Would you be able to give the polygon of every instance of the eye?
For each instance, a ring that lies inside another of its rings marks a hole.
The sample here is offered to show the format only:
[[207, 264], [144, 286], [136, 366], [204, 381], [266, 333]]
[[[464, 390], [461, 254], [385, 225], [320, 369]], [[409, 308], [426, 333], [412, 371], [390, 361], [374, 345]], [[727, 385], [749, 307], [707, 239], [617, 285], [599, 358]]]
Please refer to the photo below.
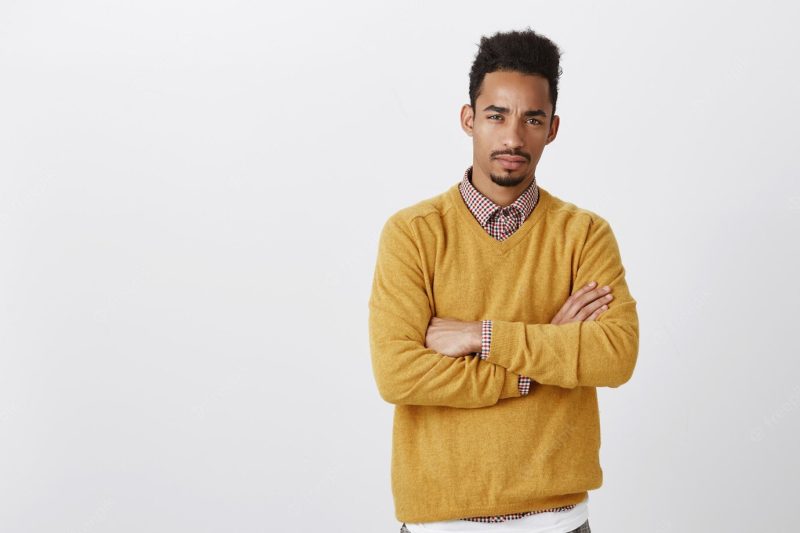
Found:
[[529, 119], [535, 122], [533, 123], [538, 125], [541, 124], [541, 120], [540, 122], [539, 120], [535, 118], [534, 118]]
[[487, 118], [491, 120], [492, 119], [495, 117], [502, 118], [502, 116], [498, 114], [494, 114], [487, 117]]

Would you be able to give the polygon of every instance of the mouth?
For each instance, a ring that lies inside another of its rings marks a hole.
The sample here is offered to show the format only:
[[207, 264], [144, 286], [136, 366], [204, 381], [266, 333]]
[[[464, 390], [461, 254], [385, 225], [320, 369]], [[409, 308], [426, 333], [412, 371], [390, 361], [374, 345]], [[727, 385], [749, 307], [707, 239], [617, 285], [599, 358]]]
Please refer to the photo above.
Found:
[[519, 156], [514, 156], [502, 155], [495, 158], [502, 167], [507, 170], [515, 170], [521, 167], [528, 161], [524, 158]]

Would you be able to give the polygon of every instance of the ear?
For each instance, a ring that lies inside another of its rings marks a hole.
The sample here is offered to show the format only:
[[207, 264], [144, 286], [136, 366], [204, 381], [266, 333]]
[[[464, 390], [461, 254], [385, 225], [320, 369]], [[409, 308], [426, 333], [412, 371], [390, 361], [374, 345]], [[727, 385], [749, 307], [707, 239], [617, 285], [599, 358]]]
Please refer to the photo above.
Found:
[[461, 109], [460, 115], [460, 119], [461, 127], [470, 138], [473, 134], [474, 116], [472, 107], [468, 104], [464, 104]]
[[550, 128], [546, 142], [547, 145], [552, 142], [556, 138], [559, 127], [560, 121], [560, 117], [557, 115], [553, 115], [550, 125]]

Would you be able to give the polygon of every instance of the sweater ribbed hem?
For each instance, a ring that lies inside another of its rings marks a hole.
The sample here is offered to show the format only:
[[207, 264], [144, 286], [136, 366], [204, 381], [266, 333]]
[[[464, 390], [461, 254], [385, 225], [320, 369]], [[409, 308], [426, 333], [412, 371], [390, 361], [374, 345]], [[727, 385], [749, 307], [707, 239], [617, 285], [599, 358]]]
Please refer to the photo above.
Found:
[[531, 511], [546, 510], [552, 508], [578, 504], [588, 497], [588, 491], [538, 498], [516, 503], [488, 505], [480, 505], [442, 510], [424, 513], [413, 513], [397, 512], [396, 517], [399, 522], [414, 523], [460, 519], [469, 517], [494, 516]]
[[505, 380], [499, 399], [513, 398], [520, 397], [521, 395], [519, 387], [519, 376], [515, 375], [511, 373], [505, 373]]

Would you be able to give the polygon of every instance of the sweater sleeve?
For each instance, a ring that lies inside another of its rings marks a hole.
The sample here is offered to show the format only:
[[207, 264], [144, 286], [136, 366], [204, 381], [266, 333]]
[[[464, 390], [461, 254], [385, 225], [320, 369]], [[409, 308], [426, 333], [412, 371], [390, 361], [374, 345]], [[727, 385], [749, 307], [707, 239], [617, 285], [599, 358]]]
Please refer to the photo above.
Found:
[[446, 406], [464, 408], [476, 408], [495, 405], [500, 399], [520, 397], [519, 375], [502, 367], [471, 356], [450, 357], [425, 347], [425, 338], [432, 315], [433, 306], [424, 281], [421, 256], [410, 226], [396, 214], [385, 223], [380, 235], [377, 259], [369, 302], [369, 333], [372, 367], [380, 395], [385, 401], [395, 404]]
[[598, 286], [609, 285], [612, 289], [613, 298], [605, 311], [592, 321], [581, 321], [558, 325], [492, 320], [492, 341], [487, 360], [516, 373], [531, 377], [535, 382], [569, 388], [580, 386], [598, 386], [618, 387], [631, 378], [638, 355], [638, 318], [635, 301], [628, 288], [617, 242], [608, 222], [595, 214], [580, 256], [579, 263], [573, 282], [573, 287], [581, 287], [596, 279]]
[[[482, 349], [477, 355], [483, 360], [488, 359], [489, 353], [489, 348], [491, 344], [492, 326], [491, 320], [482, 320], [482, 338], [481, 343]], [[532, 380], [528, 377], [520, 375], [518, 379], [518, 386], [521, 397], [529, 394], [532, 384]]]

